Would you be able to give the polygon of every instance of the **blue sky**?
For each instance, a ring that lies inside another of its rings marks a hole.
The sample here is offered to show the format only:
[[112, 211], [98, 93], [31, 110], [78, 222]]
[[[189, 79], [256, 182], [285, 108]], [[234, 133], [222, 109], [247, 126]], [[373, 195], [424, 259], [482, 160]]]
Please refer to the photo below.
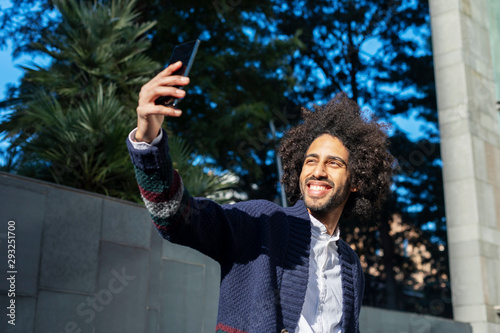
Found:
[[[26, 64], [28, 59], [24, 57], [13, 61], [11, 54], [12, 48], [8, 47], [0, 50], [0, 73], [1, 71], [0, 80], [0, 100], [3, 100], [5, 97], [5, 93], [7, 88], [7, 84], [16, 84], [19, 80], [22, 75], [22, 71], [15, 66], [17, 65]], [[3, 9], [11, 6], [10, 1], [8, 0], [0, 0], [0, 8]]]
[[[12, 60], [10, 48], [5, 48], [0, 51], [0, 72], [2, 73], [0, 76], [0, 100], [4, 100], [8, 84], [16, 84], [21, 76], [22, 74], [22, 70], [16, 68], [14, 64], [19, 63]], [[6, 144], [0, 135], [0, 151], [6, 148]], [[2, 160], [0, 157], [0, 163]]]
[[1, 72], [0, 79], [0, 100], [4, 99], [8, 84], [17, 84], [22, 75], [22, 70], [16, 67], [17, 65], [26, 64], [29, 60], [25, 57], [13, 61], [11, 54], [11, 48], [5, 48], [0, 51], [0, 68]]

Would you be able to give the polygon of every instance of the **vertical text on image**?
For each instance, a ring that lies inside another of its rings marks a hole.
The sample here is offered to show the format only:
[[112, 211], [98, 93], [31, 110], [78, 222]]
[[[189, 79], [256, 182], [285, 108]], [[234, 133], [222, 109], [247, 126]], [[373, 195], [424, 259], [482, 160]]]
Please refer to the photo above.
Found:
[[8, 221], [7, 225], [7, 278], [9, 287], [7, 295], [9, 299], [7, 310], [8, 323], [11, 325], [15, 325], [16, 313], [16, 301], [15, 297], [16, 287], [16, 276], [17, 272], [16, 267], [16, 246], [15, 221]]

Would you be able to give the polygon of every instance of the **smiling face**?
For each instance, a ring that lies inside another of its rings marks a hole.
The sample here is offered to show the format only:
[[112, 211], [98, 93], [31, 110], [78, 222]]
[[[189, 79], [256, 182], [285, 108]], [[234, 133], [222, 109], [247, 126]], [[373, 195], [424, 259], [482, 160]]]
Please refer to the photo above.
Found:
[[350, 177], [347, 167], [349, 153], [345, 147], [339, 139], [328, 134], [323, 134], [314, 140], [307, 150], [300, 176], [300, 187], [302, 196], [306, 206], [311, 213], [326, 214], [335, 213], [339, 216], [348, 198], [351, 191], [357, 191], [351, 187]]

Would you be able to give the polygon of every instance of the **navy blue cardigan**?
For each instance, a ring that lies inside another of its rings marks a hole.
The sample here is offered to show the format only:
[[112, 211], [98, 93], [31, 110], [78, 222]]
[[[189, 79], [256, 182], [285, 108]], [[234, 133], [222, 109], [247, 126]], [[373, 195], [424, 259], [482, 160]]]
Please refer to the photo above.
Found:
[[[146, 150], [135, 150], [127, 139], [131, 159], [134, 165], [140, 191], [155, 225], [162, 236], [169, 241], [196, 249], [216, 260], [221, 265], [221, 285], [216, 332], [238, 333], [243, 332], [295, 332], [303, 305], [307, 288], [311, 234], [310, 220], [304, 201], [298, 201], [294, 207], [284, 208], [268, 201], [260, 200], [242, 202], [232, 205], [220, 205], [205, 198], [191, 198], [183, 186], [181, 178], [173, 168], [169, 154], [165, 131], [162, 140], [158, 145]], [[337, 242], [340, 261], [343, 296], [342, 332], [359, 332], [359, 314], [363, 296], [364, 280], [358, 256], [342, 239]]]

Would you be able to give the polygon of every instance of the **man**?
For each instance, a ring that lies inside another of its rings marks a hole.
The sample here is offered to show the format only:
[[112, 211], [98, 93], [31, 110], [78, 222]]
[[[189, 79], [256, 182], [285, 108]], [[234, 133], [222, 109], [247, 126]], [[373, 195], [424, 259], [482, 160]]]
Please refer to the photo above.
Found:
[[359, 258], [349, 246], [339, 238], [339, 217], [366, 218], [380, 208], [381, 200], [389, 191], [393, 162], [387, 148], [387, 137], [381, 125], [363, 119], [358, 106], [342, 94], [314, 112], [303, 111], [304, 122], [288, 132], [282, 140], [279, 151], [284, 163], [284, 183], [289, 201], [295, 206], [284, 208], [264, 200], [242, 202], [232, 205], [219, 205], [207, 199], [190, 197], [183, 187], [181, 178], [173, 168], [169, 155], [166, 134], [160, 127], [165, 117], [179, 117], [182, 111], [154, 104], [159, 96], [184, 97], [186, 92], [175, 87], [187, 85], [190, 79], [170, 74], [182, 66], [180, 62], [169, 66], [141, 89], [137, 110], [139, 127], [130, 134], [127, 142], [142, 196], [161, 235], [169, 241], [194, 248], [218, 261], [221, 267], [221, 284], [217, 328], [217, 332], [301, 332], [359, 332], [359, 314], [363, 296], [364, 280]]

